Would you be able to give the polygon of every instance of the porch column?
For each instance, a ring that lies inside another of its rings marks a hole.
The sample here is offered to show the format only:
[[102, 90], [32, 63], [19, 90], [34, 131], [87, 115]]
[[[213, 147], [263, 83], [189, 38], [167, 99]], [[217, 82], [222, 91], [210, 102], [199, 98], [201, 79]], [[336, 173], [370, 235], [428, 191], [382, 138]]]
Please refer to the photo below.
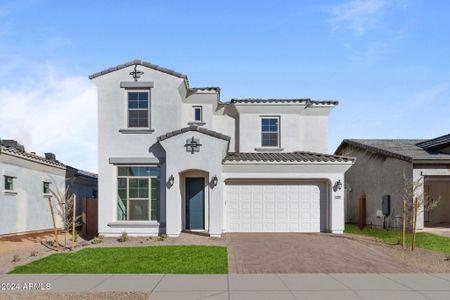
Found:
[[[331, 216], [330, 229], [331, 233], [339, 234], [343, 233], [345, 227], [344, 204], [344, 189], [345, 183], [343, 174], [338, 174], [329, 178], [331, 187], [330, 188], [331, 193], [330, 194], [330, 218]], [[342, 185], [341, 189], [337, 189], [336, 183], [340, 180]]]
[[[166, 186], [166, 233], [168, 237], [178, 237], [182, 230], [181, 225], [181, 200], [180, 189], [181, 185], [180, 178], [179, 174], [173, 169], [168, 160], [167, 167], [166, 176], [167, 182], [160, 182]], [[169, 179], [172, 175], [174, 179], [173, 185], [168, 184]]]

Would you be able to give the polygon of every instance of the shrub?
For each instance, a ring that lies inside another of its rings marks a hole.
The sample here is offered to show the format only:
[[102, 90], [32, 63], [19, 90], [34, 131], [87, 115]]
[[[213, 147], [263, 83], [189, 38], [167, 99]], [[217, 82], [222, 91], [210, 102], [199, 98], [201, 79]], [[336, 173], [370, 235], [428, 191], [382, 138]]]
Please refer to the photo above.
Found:
[[103, 238], [105, 238], [101, 235], [99, 235], [93, 239], [91, 243], [94, 244], [104, 243], [103, 242]]
[[18, 254], [15, 254], [12, 259], [12, 262], [15, 263], [19, 261], [20, 261], [21, 258], [20, 257]]
[[38, 255], [38, 251], [33, 251], [30, 253], [30, 257], [34, 257]]
[[126, 232], [122, 232], [121, 236], [118, 238], [118, 241], [121, 242], [127, 242], [129, 239], [128, 234]]

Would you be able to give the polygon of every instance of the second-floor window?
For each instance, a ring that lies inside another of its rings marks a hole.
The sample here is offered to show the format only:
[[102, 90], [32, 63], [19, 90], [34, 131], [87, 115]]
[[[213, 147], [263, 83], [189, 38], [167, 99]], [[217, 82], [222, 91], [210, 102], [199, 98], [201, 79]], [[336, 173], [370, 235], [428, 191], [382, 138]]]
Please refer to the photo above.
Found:
[[7, 191], [14, 191], [14, 177], [8, 176], [4, 176], [4, 190]]
[[263, 117], [261, 120], [261, 146], [264, 147], [279, 147], [280, 139], [279, 134], [280, 130], [279, 121], [279, 117]]
[[200, 106], [195, 106], [194, 109], [194, 121], [198, 122], [202, 122], [202, 107]]
[[49, 195], [50, 193], [50, 184], [49, 182], [45, 182], [44, 180], [43, 185], [43, 194], [45, 195]]
[[144, 91], [140, 92], [128, 92], [128, 127], [133, 128], [149, 128], [149, 120], [150, 116], [149, 111], [149, 93]]

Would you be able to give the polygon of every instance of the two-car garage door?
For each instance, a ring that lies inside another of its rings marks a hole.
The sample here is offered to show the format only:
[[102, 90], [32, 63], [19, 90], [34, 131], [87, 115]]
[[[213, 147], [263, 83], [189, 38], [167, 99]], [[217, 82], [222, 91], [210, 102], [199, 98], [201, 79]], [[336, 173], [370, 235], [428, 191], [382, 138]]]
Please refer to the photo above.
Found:
[[326, 182], [302, 181], [281, 182], [271, 181], [257, 181], [229, 180], [226, 186], [226, 226], [228, 232], [315, 232], [326, 231], [328, 218], [326, 200]]

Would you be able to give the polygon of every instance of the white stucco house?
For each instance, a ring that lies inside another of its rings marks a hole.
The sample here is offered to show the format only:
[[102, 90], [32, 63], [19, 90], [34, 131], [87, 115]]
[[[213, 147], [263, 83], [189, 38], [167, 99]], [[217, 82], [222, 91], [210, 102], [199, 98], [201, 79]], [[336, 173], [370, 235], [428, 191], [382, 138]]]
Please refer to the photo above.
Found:
[[110, 237], [125, 232], [131, 235], [151, 235], [165, 234], [174, 238], [184, 231], [202, 231], [216, 238], [226, 232], [325, 232], [342, 233], [344, 228], [344, 207], [343, 198], [344, 172], [354, 163], [352, 158], [328, 154], [328, 115], [339, 103], [335, 101], [318, 101], [307, 99], [233, 99], [228, 102], [220, 102], [220, 89], [216, 87], [190, 88], [187, 76], [138, 59], [94, 74], [89, 77], [98, 87], [99, 233]]
[[[66, 183], [66, 166], [55, 159], [53, 153], [47, 153], [45, 157], [30, 152], [26, 152], [24, 147], [14, 140], [0, 140], [0, 173], [1, 178], [0, 187], [0, 236], [27, 233], [33, 233], [51, 230], [53, 226], [48, 199], [52, 192], [57, 190], [64, 191]], [[62, 216], [56, 212], [57, 208], [55, 204], [55, 220], [57, 228], [63, 228]]]

